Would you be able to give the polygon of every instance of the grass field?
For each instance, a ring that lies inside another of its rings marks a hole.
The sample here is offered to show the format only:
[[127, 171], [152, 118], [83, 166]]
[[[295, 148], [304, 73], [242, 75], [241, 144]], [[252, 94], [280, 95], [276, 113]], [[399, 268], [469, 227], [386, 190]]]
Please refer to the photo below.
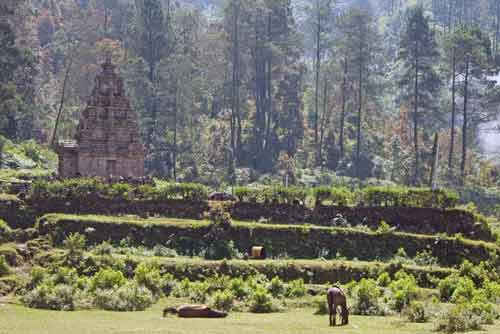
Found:
[[[329, 328], [327, 316], [315, 316], [312, 309], [295, 309], [282, 313], [267, 314], [233, 313], [226, 319], [182, 319], [171, 316], [165, 319], [161, 317], [162, 302], [145, 311], [124, 313], [100, 311], [84, 311], [68, 312], [37, 310], [9, 304], [0, 304], [0, 334], [135, 334], [147, 334], [151, 333], [174, 334], [294, 334], [310, 333], [314, 334], [331, 333], [384, 334], [433, 334], [433, 323], [421, 324], [415, 324], [405, 323], [400, 317], [371, 317], [351, 316], [349, 326]], [[485, 327], [486, 331], [481, 331], [476, 333], [500, 333], [500, 323], [493, 326]]]

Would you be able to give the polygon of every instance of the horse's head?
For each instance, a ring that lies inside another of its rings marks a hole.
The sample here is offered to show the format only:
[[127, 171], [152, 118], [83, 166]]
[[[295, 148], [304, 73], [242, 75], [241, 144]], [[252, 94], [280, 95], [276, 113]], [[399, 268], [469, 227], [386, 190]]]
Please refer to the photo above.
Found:
[[163, 317], [166, 317], [168, 313], [169, 314], [176, 314], [178, 313], [176, 308], [172, 307], [168, 307], [163, 310]]
[[342, 316], [342, 323], [343, 325], [347, 325], [349, 321], [348, 319], [349, 317], [349, 308], [345, 307], [344, 309], [343, 307]]

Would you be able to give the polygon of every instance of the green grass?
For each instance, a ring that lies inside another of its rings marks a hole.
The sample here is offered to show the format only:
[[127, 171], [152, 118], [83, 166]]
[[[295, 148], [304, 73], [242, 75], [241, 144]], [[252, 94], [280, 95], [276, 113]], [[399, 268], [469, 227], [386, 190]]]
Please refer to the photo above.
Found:
[[[30, 309], [16, 305], [0, 305], [0, 334], [94, 334], [98, 333], [115, 334], [146, 334], [150, 333], [167, 334], [273, 334], [310, 334], [337, 333], [368, 334], [432, 334], [433, 323], [421, 324], [415, 324], [405, 323], [403, 319], [398, 317], [372, 317], [350, 316], [350, 325], [343, 327], [329, 328], [327, 316], [315, 316], [312, 309], [295, 309], [282, 313], [266, 314], [232, 313], [227, 319], [182, 319], [171, 316], [165, 319], [161, 317], [161, 309], [164, 304], [160, 303], [143, 312], [126, 313], [99, 311], [85, 311], [67, 312], [49, 311]], [[486, 327], [487, 331], [481, 331], [475, 333], [500, 333], [500, 323], [493, 326]]]

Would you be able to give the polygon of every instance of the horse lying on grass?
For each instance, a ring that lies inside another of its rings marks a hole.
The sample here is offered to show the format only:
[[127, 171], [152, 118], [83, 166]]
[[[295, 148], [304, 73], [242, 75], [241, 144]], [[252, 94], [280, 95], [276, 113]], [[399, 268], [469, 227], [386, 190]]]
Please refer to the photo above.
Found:
[[327, 290], [327, 298], [329, 310], [329, 316], [330, 326], [335, 326], [336, 322], [337, 308], [340, 307], [341, 311], [342, 325], [347, 325], [348, 323], [349, 309], [348, 311], [346, 297], [344, 293], [340, 287], [335, 286]]
[[168, 307], [163, 310], [163, 317], [165, 317], [169, 314], [174, 314], [180, 317], [185, 318], [223, 318], [227, 317], [228, 313], [211, 309], [209, 306], [203, 305], [191, 304], [193, 305], [182, 305], [176, 308], [172, 307]]

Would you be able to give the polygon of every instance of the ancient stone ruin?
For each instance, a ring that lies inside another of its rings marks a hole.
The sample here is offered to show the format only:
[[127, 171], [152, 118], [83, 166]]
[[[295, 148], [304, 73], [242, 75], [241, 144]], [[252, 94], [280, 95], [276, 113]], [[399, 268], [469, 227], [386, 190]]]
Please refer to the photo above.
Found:
[[87, 107], [81, 114], [75, 140], [59, 142], [57, 149], [59, 157], [59, 176], [65, 178], [80, 176], [89, 177], [118, 178], [116, 177], [139, 178], [144, 176], [144, 166], [145, 150], [140, 138], [137, 119], [124, 92], [123, 81], [115, 72], [115, 66], [108, 60], [102, 64], [102, 72], [95, 78], [95, 86], [89, 99]]

